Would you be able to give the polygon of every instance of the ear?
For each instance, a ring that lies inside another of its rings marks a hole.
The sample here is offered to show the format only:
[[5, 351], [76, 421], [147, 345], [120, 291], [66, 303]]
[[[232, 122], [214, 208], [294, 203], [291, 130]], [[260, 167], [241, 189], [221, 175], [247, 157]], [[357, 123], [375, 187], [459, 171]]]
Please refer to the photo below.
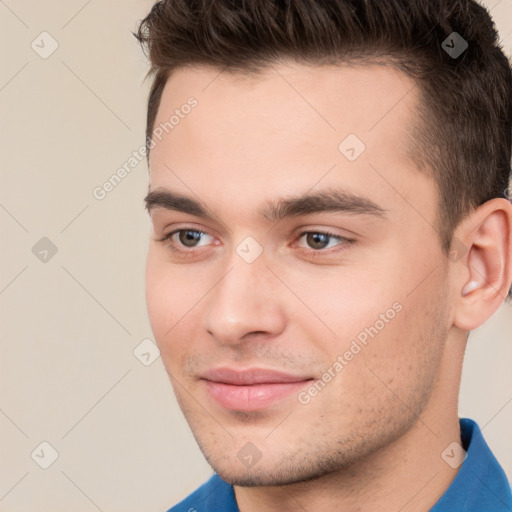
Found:
[[464, 219], [455, 231], [449, 258], [453, 264], [458, 266], [454, 275], [455, 280], [454, 325], [464, 330], [470, 331], [480, 326], [493, 315], [507, 297], [512, 279], [512, 204], [505, 198], [497, 198], [486, 202]]

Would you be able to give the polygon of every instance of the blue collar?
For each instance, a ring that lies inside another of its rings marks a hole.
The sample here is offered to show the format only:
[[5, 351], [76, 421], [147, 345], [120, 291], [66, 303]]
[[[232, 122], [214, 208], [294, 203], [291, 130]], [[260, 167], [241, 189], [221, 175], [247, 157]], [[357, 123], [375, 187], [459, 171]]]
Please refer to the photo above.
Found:
[[457, 512], [461, 511], [482, 512], [510, 512], [512, 508], [512, 499], [511, 490], [505, 474], [484, 439], [481, 431], [476, 423], [469, 419], [460, 419], [462, 445], [467, 453], [466, 457], [457, 475], [448, 489], [435, 505], [430, 512]]
[[[503, 470], [487, 445], [477, 424], [469, 419], [460, 419], [462, 445], [467, 453], [466, 457], [452, 483], [430, 512], [512, 512], [512, 498], [510, 486]], [[236, 501], [233, 487], [215, 474], [209, 480], [179, 504], [172, 508], [167, 512], [189, 512], [194, 510], [198, 512], [239, 512]]]

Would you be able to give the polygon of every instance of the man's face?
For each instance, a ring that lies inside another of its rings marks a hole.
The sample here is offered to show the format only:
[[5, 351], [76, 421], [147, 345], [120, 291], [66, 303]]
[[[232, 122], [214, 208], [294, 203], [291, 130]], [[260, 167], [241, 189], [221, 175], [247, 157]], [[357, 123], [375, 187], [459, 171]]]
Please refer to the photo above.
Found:
[[[447, 266], [435, 228], [438, 192], [431, 178], [414, 167], [405, 147], [415, 120], [418, 92], [411, 80], [389, 66], [320, 68], [285, 64], [273, 67], [257, 78], [234, 76], [204, 67], [175, 71], [165, 87], [155, 126], [163, 124], [179, 109], [179, 117], [151, 153], [150, 209], [153, 226], [147, 265], [147, 302], [152, 329], [181, 407], [206, 458], [223, 478], [238, 485], [271, 485], [309, 479], [353, 464], [402, 436], [433, 407], [450, 314]], [[192, 96], [198, 102], [194, 108], [182, 108]]]

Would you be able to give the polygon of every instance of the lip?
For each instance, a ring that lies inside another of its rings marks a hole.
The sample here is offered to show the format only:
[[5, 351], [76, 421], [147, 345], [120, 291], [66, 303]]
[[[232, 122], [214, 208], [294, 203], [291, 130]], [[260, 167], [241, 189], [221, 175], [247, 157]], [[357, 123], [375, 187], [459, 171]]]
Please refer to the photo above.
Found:
[[228, 368], [214, 368], [201, 375], [206, 387], [207, 392], [212, 399], [225, 409], [243, 411], [254, 411], [264, 409], [278, 401], [298, 391], [314, 379], [309, 376], [298, 376], [274, 370], [259, 368], [251, 368], [240, 370], [236, 370]]

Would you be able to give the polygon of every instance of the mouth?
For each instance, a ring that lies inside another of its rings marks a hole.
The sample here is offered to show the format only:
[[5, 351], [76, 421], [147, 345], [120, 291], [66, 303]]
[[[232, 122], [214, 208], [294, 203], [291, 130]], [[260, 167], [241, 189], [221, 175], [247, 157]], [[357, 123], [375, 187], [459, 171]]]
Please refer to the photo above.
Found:
[[225, 409], [239, 411], [255, 411], [265, 409], [290, 395], [298, 392], [313, 381], [313, 377], [292, 375], [278, 371], [260, 368], [251, 368], [240, 370], [225, 368], [214, 368], [201, 375], [201, 379], [204, 383], [208, 394], [216, 403]]

